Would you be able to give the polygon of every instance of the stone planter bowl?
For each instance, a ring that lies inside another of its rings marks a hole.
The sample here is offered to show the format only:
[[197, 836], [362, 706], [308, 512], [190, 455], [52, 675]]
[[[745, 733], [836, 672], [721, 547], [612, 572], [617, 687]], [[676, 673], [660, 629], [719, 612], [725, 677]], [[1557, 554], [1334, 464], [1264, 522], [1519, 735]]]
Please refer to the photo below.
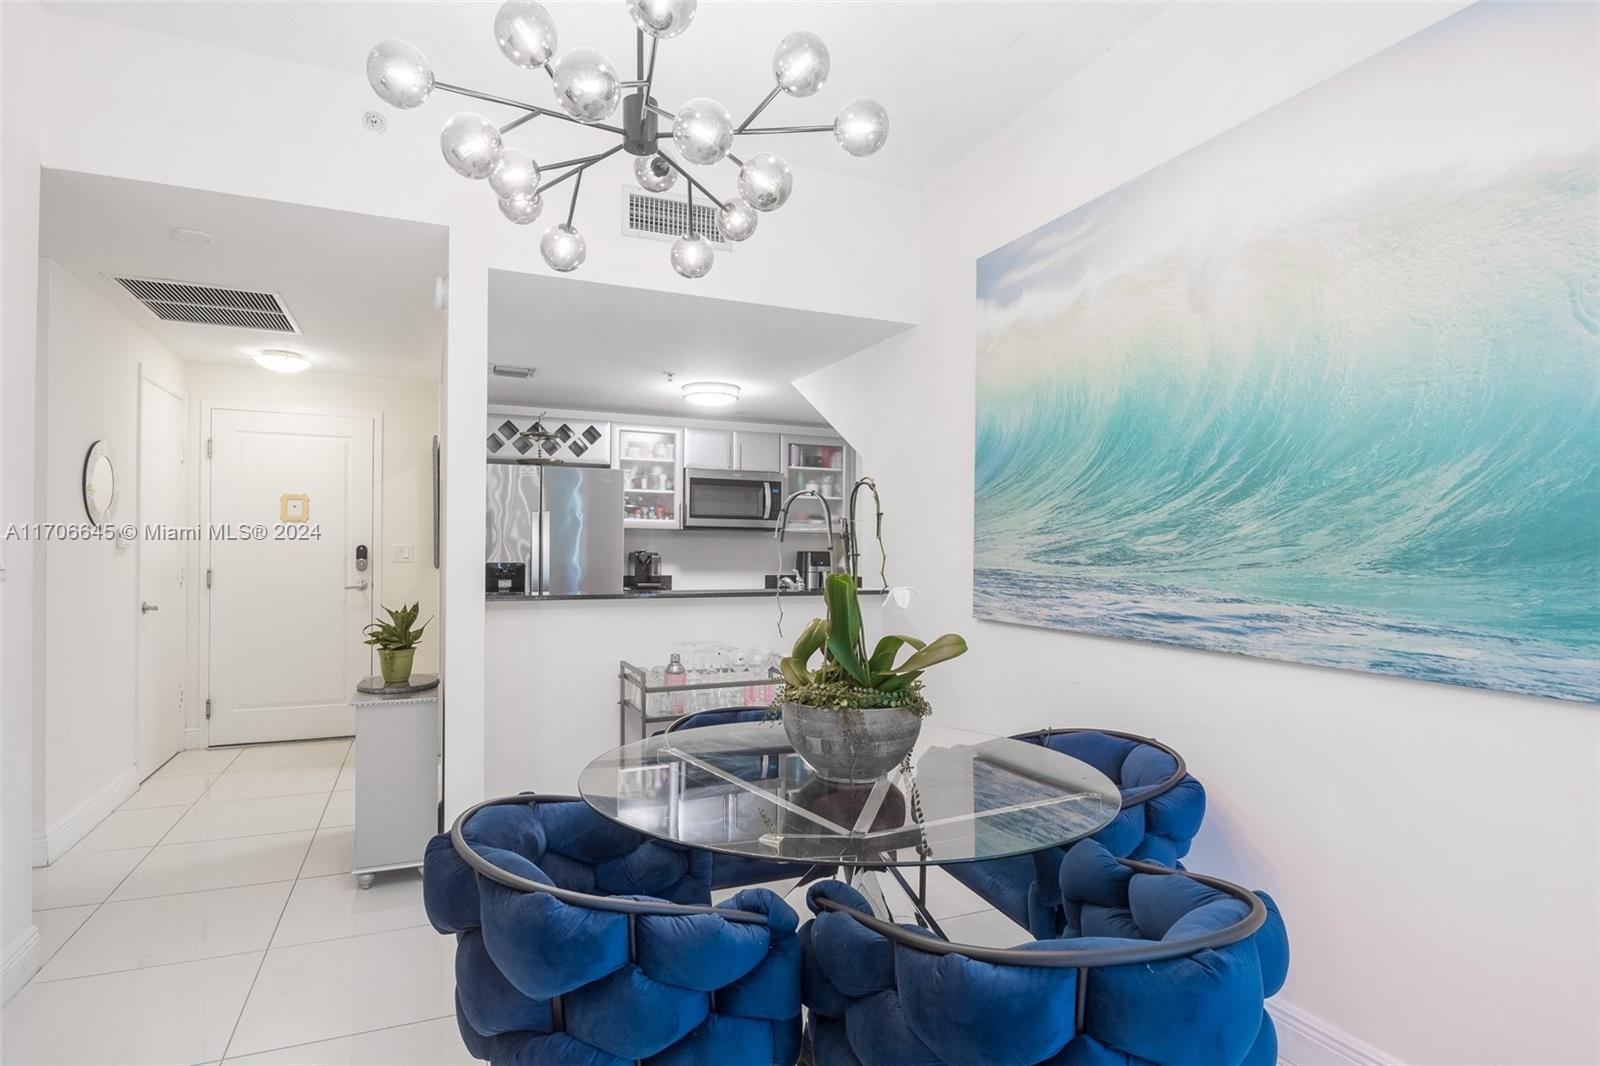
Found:
[[838, 710], [785, 702], [782, 708], [782, 719], [786, 735], [792, 747], [819, 776], [830, 782], [846, 784], [867, 784], [877, 781], [902, 761], [914, 746], [920, 731], [921, 717], [911, 711], [900, 708], [878, 708], [858, 710]]

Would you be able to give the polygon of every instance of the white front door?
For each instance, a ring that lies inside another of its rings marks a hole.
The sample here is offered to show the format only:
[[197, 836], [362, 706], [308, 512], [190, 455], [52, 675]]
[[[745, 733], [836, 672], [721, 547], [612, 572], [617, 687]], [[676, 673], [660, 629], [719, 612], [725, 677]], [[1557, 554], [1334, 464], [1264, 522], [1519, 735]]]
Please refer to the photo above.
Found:
[[211, 411], [209, 649], [210, 745], [351, 735], [354, 720], [348, 703], [359, 680], [372, 673], [370, 649], [363, 644], [362, 628], [371, 621], [377, 554], [374, 542], [374, 420], [370, 417], [218, 409]]
[[[189, 543], [177, 538], [146, 535], [139, 540], [138, 577], [139, 582], [137, 759], [140, 776], [146, 778], [181, 748], [183, 727], [183, 680], [187, 649], [185, 570]], [[185, 525], [185, 441], [188, 416], [185, 398], [141, 377], [138, 464], [138, 520], [146, 531], [159, 527], [177, 534]]]

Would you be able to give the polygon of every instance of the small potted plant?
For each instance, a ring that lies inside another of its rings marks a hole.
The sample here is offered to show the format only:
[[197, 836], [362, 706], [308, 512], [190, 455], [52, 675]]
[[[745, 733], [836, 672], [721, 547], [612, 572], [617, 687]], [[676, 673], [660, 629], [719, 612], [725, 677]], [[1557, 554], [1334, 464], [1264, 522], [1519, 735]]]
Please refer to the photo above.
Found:
[[386, 685], [404, 685], [409, 679], [412, 669], [416, 646], [427, 624], [412, 628], [420, 610], [420, 603], [415, 603], [398, 609], [382, 608], [389, 616], [388, 622], [374, 622], [365, 627], [366, 645], [377, 647], [382, 677]]
[[[835, 783], [862, 784], [875, 781], [903, 760], [917, 740], [922, 718], [932, 711], [922, 692], [921, 674], [929, 667], [961, 655], [968, 649], [963, 637], [949, 633], [927, 643], [910, 636], [884, 635], [868, 655], [855, 579], [848, 574], [834, 573], [827, 577], [824, 589], [827, 618], [813, 620], [800, 635], [791, 654], [779, 663], [785, 681], [772, 707], [780, 714], [788, 741], [820, 777]], [[819, 651], [823, 658], [814, 670], [810, 664]], [[896, 661], [905, 648], [913, 651], [901, 661]]]

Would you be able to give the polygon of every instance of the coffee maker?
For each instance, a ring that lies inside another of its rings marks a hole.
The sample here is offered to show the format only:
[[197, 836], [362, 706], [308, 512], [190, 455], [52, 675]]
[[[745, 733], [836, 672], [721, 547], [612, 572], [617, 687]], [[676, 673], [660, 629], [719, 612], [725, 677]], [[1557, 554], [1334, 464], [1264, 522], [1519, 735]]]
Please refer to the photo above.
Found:
[[639, 590], [671, 590], [671, 577], [661, 575], [661, 558], [658, 552], [642, 549], [627, 553], [633, 571], [624, 577], [624, 587]]
[[831, 552], [827, 550], [798, 550], [795, 555], [795, 569], [802, 577], [808, 590], [817, 590], [823, 588], [827, 576], [831, 569]]

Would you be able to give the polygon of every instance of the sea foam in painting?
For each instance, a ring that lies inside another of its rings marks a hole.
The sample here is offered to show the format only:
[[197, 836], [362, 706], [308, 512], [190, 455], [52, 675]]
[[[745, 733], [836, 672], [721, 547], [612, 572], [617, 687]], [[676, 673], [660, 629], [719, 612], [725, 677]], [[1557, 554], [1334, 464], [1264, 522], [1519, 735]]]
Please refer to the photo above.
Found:
[[978, 260], [975, 603], [979, 617], [1600, 703], [1600, 70], [1596, 5], [1527, 3], [1473, 7]]

